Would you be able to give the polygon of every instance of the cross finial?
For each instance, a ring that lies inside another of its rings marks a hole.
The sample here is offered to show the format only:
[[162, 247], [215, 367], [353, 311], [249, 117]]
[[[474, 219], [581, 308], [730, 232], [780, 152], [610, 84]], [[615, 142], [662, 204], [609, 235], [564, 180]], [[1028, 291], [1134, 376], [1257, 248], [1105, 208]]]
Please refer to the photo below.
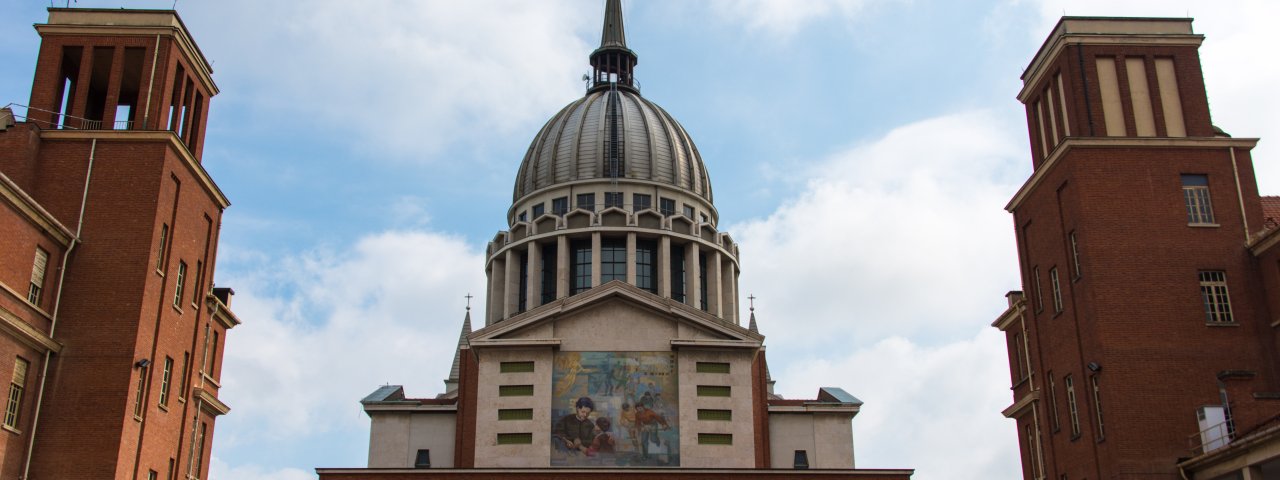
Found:
[[469, 293], [464, 297], [467, 299], [467, 304], [466, 309], [469, 311], [471, 308], [470, 304], [473, 297], [474, 296]]
[[753, 294], [748, 296], [748, 298], [750, 302], [750, 309], [753, 313], [754, 309], [754, 301], [757, 297], [756, 298]]

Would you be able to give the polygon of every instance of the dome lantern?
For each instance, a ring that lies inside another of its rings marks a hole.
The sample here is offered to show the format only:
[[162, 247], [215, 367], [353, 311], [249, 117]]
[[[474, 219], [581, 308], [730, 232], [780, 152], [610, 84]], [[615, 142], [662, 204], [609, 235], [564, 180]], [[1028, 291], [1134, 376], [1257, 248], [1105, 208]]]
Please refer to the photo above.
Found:
[[638, 62], [638, 56], [626, 46], [625, 31], [621, 9], [621, 0], [607, 0], [600, 47], [591, 54], [590, 59], [593, 71], [591, 91], [615, 88], [638, 90], [634, 77], [634, 69]]

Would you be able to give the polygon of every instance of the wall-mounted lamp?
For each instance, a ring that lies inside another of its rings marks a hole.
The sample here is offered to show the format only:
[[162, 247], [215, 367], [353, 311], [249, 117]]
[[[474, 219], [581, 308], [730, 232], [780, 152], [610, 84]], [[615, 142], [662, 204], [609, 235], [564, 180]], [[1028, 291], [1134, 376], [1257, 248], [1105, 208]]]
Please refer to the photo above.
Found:
[[134, 364], [138, 368], [144, 368], [148, 367], [151, 363], [152, 362], [148, 359], [144, 358], [139, 360]]
[[1087, 368], [1091, 371], [1097, 373], [1095, 372], [1099, 372], [1102, 370], [1102, 366], [1099, 364], [1095, 362], [1091, 362], [1087, 364]]

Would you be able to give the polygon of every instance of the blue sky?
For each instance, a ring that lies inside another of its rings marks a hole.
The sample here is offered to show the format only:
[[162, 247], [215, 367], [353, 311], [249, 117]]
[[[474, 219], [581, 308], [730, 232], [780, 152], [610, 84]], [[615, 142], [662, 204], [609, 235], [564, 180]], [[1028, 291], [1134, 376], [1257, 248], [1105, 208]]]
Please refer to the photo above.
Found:
[[[648, 0], [624, 2], [629, 45], [641, 55], [637, 74], [646, 97], [662, 105], [689, 130], [709, 168], [723, 227], [742, 244], [742, 293], [754, 293], [779, 393], [793, 397], [813, 396], [819, 386], [840, 386], [867, 402], [854, 423], [858, 467], [917, 468], [917, 480], [1015, 478], [1019, 475], [1014, 425], [998, 414], [1011, 400], [1003, 340], [988, 324], [1003, 310], [1005, 291], [1019, 288], [1010, 218], [1001, 208], [1030, 172], [1024, 113], [1015, 98], [1022, 70], [1060, 15], [1192, 16], [1206, 40], [1201, 53], [1215, 123], [1238, 137], [1263, 137], [1254, 155], [1263, 194], [1280, 194], [1280, 167], [1270, 140], [1280, 138], [1279, 69], [1268, 46], [1280, 45], [1268, 21], [1280, 17], [1280, 7], [1264, 1], [866, 0]], [[433, 396], [447, 373], [467, 292], [483, 295], [483, 247], [504, 224], [516, 168], [542, 122], [582, 93], [588, 54], [598, 42], [603, 0], [208, 2], [186, 0], [176, 6], [212, 66], [222, 93], [213, 99], [203, 163], [234, 203], [224, 217], [216, 282], [238, 290], [233, 307], [246, 323], [228, 335], [222, 395], [234, 412], [217, 423], [214, 479], [313, 478], [312, 467], [364, 466], [369, 426], [357, 400], [383, 383], [404, 384], [412, 396]], [[45, 3], [11, 0], [4, 5], [0, 104], [27, 101], [39, 38], [29, 25], [45, 20]], [[77, 6], [168, 8], [173, 2], [83, 0]]]

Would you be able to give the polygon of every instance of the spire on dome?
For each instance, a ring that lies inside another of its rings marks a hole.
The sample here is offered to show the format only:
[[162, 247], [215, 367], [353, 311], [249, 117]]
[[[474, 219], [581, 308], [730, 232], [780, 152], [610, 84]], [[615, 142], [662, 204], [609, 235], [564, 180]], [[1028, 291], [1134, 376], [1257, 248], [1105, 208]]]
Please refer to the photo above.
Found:
[[600, 48], [602, 49], [611, 47], [626, 48], [625, 31], [621, 8], [621, 0], [607, 0], [606, 5], [604, 23]]
[[616, 87], [633, 91], [637, 91], [633, 75], [634, 69], [638, 61], [637, 55], [626, 46], [621, 0], [606, 0], [606, 5], [600, 47], [591, 54], [590, 61], [593, 68], [592, 90], [602, 90]]

